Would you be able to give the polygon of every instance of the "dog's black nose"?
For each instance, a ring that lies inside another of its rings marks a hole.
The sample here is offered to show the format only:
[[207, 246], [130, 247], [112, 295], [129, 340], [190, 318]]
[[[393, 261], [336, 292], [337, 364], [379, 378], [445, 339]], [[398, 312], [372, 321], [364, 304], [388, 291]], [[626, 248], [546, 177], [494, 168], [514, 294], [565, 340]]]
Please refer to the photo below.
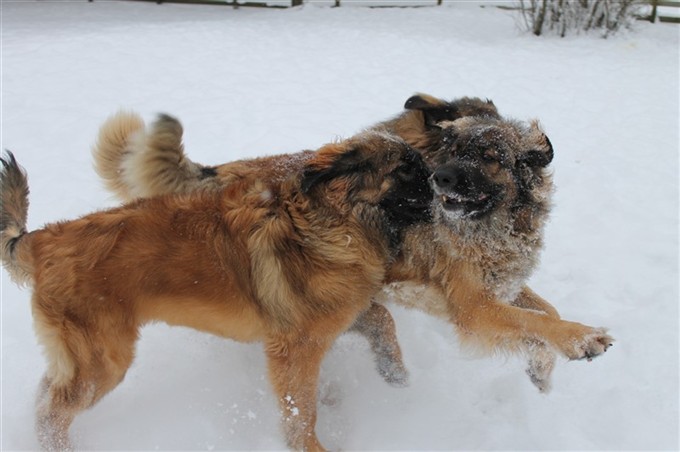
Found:
[[451, 189], [455, 187], [458, 183], [459, 177], [458, 171], [456, 171], [452, 168], [448, 167], [439, 168], [433, 173], [432, 178], [434, 182], [439, 188], [446, 189]]

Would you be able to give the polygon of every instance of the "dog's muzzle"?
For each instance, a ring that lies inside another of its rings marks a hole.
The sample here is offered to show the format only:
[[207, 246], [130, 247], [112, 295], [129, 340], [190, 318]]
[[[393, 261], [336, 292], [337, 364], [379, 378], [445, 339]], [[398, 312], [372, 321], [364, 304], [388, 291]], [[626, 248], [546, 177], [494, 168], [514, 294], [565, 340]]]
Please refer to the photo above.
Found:
[[492, 210], [498, 199], [499, 190], [485, 180], [484, 176], [477, 170], [463, 166], [445, 165], [435, 170], [430, 179], [436, 204], [438, 204], [447, 212], [463, 218], [479, 218]]

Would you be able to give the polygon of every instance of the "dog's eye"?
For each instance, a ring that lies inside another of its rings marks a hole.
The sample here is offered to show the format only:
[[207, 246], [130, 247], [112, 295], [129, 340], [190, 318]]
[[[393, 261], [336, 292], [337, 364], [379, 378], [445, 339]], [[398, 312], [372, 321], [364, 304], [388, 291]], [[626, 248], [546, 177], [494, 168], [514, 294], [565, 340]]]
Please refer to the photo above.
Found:
[[501, 156], [499, 152], [497, 150], [493, 149], [488, 149], [484, 151], [482, 155], [482, 159], [486, 162], [500, 162], [501, 160]]
[[415, 170], [414, 165], [410, 165], [406, 164], [408, 165], [402, 165], [398, 167], [395, 171], [395, 172], [401, 179], [405, 179], [408, 180], [412, 178], [413, 178]]

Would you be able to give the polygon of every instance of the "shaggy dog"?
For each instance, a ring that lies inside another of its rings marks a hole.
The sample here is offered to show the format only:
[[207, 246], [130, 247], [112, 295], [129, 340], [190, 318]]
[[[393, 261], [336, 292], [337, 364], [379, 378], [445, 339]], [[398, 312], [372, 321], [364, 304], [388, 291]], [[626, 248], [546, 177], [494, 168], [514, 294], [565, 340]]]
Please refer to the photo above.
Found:
[[[404, 112], [369, 129], [397, 135], [416, 148], [434, 173], [436, 224], [407, 231], [408, 250], [404, 250], [397, 265], [392, 267], [379, 301], [393, 300], [403, 305], [420, 309], [451, 322], [466, 342], [483, 351], [502, 349], [526, 354], [529, 362], [527, 373], [540, 391], [548, 392], [557, 351], [571, 359], [589, 358], [604, 352], [613, 340], [605, 331], [562, 321], [556, 309], [526, 286], [526, 281], [537, 265], [542, 243], [543, 227], [549, 213], [552, 179], [546, 168], [553, 158], [553, 147], [536, 122], [529, 125], [501, 118], [493, 102], [474, 98], [463, 98], [449, 102], [424, 94], [417, 94], [406, 100]], [[182, 142], [182, 126], [177, 120], [163, 115], [148, 131], [140, 117], [132, 113], [120, 113], [104, 123], [93, 151], [96, 170], [111, 190], [124, 200], [170, 192], [188, 192], [203, 187], [219, 187], [246, 178], [278, 171], [302, 154], [283, 155], [229, 163], [211, 167], [192, 162], [185, 154]], [[380, 369], [394, 369], [399, 374], [391, 380], [403, 381], [406, 372], [398, 353], [384, 353], [396, 347], [388, 313], [377, 316], [383, 323], [362, 324], [362, 330], [370, 340]], [[476, 292], [488, 302], [465, 303], [473, 298], [455, 291], [471, 271], [477, 281]], [[447, 274], [429, 274], [435, 268]], [[467, 312], [475, 307], [474, 318]]]
[[524, 285], [538, 263], [538, 252], [543, 246], [542, 231], [549, 211], [552, 180], [546, 168], [554, 156], [551, 143], [535, 122], [528, 124], [485, 116], [476, 116], [441, 122], [440, 146], [428, 153], [427, 158], [435, 168], [432, 178], [435, 195], [432, 224], [409, 228], [398, 262], [390, 268], [387, 280], [394, 283], [392, 293], [396, 301], [446, 319], [455, 325], [463, 342], [483, 351], [525, 352], [529, 359], [529, 377], [541, 391], [548, 391], [556, 351], [570, 359], [590, 359], [603, 353], [614, 341], [605, 330], [561, 320], [555, 309]]
[[432, 196], [426, 167], [419, 154], [398, 138], [377, 132], [369, 132], [300, 156], [283, 170], [236, 180], [219, 190], [201, 190], [142, 199], [114, 209], [94, 213], [76, 220], [55, 223], [27, 233], [28, 187], [26, 176], [11, 154], [2, 160], [1, 187], [0, 246], [2, 262], [16, 283], [33, 286], [32, 306], [37, 336], [45, 350], [49, 366], [38, 391], [37, 426], [40, 443], [46, 449], [69, 449], [68, 428], [76, 414], [94, 404], [122, 380], [133, 359], [140, 328], [153, 321], [186, 326], [239, 341], [264, 341], [271, 383], [280, 402], [287, 445], [293, 449], [322, 450], [315, 433], [317, 379], [322, 358], [336, 337], [363, 316], [374, 323], [370, 300], [382, 288], [387, 267], [396, 258], [407, 228], [429, 220]]

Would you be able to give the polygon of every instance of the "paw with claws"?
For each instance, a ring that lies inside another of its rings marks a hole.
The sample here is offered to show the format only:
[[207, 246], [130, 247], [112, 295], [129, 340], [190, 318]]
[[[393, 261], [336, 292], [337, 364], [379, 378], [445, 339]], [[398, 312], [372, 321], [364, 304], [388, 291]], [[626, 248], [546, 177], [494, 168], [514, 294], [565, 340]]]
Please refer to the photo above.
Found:
[[592, 333], [585, 336], [579, 347], [580, 352], [578, 357], [571, 359], [585, 359], [589, 361], [607, 351], [607, 349], [613, 345], [614, 339], [605, 332], [608, 331], [604, 328], [596, 328]]
[[603, 328], [593, 328], [578, 324], [574, 324], [577, 331], [572, 332], [561, 348], [565, 355], [571, 360], [583, 360], [592, 361], [592, 359], [606, 352], [608, 348], [612, 346], [614, 341], [613, 337], [607, 334], [607, 329]]

